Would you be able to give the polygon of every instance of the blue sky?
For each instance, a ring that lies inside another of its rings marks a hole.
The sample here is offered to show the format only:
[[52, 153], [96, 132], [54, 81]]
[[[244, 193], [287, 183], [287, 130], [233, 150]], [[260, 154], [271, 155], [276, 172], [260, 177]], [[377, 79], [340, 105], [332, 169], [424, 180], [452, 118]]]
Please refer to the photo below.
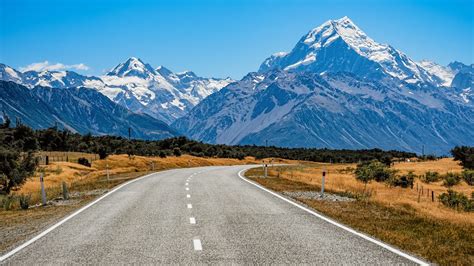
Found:
[[457, 60], [466, 63], [474, 63], [474, 0], [428, 0], [396, 1], [370, 0], [350, 1], [334, 0], [330, 1], [290, 0], [257, 0], [187, 1], [183, 0], [167, 1], [118, 1], [39, 0], [35, 1], [13, 0], [0, 0], [0, 62], [18, 68], [44, 61], [62, 68], [78, 69], [79, 73], [100, 75], [131, 56], [139, 57], [155, 67], [163, 65], [174, 71], [192, 70], [201, 76], [227, 77], [240, 78], [248, 72], [257, 70], [259, 65], [267, 56], [279, 51], [289, 51], [304, 33], [328, 20], [348, 16], [363, 30], [376, 41], [390, 44], [416, 60], [430, 59], [442, 64]]

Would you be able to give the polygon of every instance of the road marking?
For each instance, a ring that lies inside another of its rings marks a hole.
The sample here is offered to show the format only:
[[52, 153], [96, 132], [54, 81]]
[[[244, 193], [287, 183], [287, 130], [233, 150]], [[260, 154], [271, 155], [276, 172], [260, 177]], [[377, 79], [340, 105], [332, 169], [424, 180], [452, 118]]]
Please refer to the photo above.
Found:
[[187, 186], [190, 184], [186, 183], [184, 184]]
[[361, 233], [351, 228], [341, 224], [327, 217], [313, 211], [284, 197], [256, 183], [249, 180], [241, 174], [248, 169], [244, 169], [238, 172], [239, 178], [250, 184], [251, 184], [269, 193], [278, 198], [287, 202], [323, 220], [340, 228], [360, 237], [382, 247], [396, 254], [414, 262], [420, 265], [427, 266], [429, 265], [429, 263], [408, 254], [387, 244]]
[[191, 197], [190, 194], [187, 194], [186, 197], [189, 198]]
[[194, 249], [196, 251], [201, 251], [202, 249], [202, 245], [200, 240], [198, 239], [193, 239]]
[[[158, 173], [153, 173], [131, 180], [113, 189], [107, 193], [73, 213], [44, 231], [26, 242], [7, 253], [0, 257], [0, 262], [2, 262], [20, 251], [35, 242], [49, 233], [66, 222], [84, 211], [118, 190], [125, 186], [145, 178]], [[161, 173], [173, 171], [176, 170], [169, 170], [167, 171], [162, 171]]]
[[188, 187], [184, 188], [188, 191], [189, 191], [189, 188]]
[[187, 208], [190, 209], [192, 208], [192, 204], [187, 204]]
[[196, 224], [196, 219], [194, 217], [190, 217], [190, 224]]

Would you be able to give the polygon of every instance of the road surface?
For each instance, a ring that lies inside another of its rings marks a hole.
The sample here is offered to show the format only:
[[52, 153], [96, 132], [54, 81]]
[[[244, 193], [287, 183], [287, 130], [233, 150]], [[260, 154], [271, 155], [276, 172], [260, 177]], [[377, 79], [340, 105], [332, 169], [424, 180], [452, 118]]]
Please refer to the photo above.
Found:
[[210, 167], [179, 169], [156, 173], [124, 186], [99, 201], [24, 248], [4, 260], [4, 264], [127, 264], [131, 263], [142, 264], [258, 264], [294, 264], [298, 263], [321, 264], [416, 264], [410, 260], [315, 216], [239, 178], [238, 172], [250, 166], [232, 166], [228, 167]]

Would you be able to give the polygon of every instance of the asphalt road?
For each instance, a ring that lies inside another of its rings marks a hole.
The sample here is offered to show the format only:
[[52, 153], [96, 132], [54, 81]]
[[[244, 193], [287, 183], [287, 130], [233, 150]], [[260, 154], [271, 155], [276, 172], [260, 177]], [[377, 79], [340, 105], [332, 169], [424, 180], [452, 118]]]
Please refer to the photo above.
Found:
[[173, 170], [157, 173], [122, 187], [2, 262], [8, 264], [130, 264], [228, 264], [232, 263], [243, 264], [299, 264], [303, 263], [314, 264], [414, 264], [413, 262], [380, 246], [314, 216], [239, 178], [237, 172], [250, 166], [233, 166], [229, 167], [208, 167]]

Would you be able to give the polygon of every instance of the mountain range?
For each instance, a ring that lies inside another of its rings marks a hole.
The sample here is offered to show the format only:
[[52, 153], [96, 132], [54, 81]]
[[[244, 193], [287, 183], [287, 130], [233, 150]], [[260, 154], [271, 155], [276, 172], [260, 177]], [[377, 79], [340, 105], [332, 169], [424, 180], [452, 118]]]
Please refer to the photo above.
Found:
[[222, 79], [200, 77], [190, 71], [175, 73], [162, 66], [155, 69], [138, 58], [132, 57], [119, 64], [106, 74], [100, 77], [86, 76], [70, 71], [32, 71], [20, 72], [4, 64], [0, 64], [0, 80], [12, 81], [30, 88], [37, 86], [56, 88], [86, 87], [95, 89], [103, 94], [113, 101], [125, 107], [134, 112], [148, 114], [155, 118], [169, 123], [182, 116], [204, 98], [234, 81], [230, 78]]
[[272, 145], [294, 147], [364, 148], [397, 149], [420, 152], [423, 146], [431, 153], [444, 154], [455, 145], [474, 144], [474, 110], [472, 90], [473, 65], [468, 66], [458, 62], [445, 67], [426, 61], [418, 63], [389, 45], [380, 44], [371, 39], [348, 18], [344, 17], [338, 20], [331, 20], [310, 31], [300, 39], [290, 52], [279, 52], [266, 59], [260, 67], [258, 72], [250, 73], [240, 81], [232, 84], [206, 98], [186, 115], [171, 125], [191, 137], [212, 143]]
[[[257, 72], [251, 72], [240, 80], [199, 77], [191, 71], [176, 73], [162, 66], [155, 68], [133, 56], [101, 77], [85, 76], [69, 71], [20, 72], [0, 63], [0, 80], [11, 81], [0, 83], [1, 88], [9, 87], [9, 92], [1, 94], [2, 108], [16, 116], [23, 114], [22, 120], [40, 128], [58, 120], [66, 127], [81, 132], [90, 131], [95, 134], [122, 133], [128, 121], [134, 121], [137, 132], [142, 130], [142, 138], [159, 138], [169, 135], [184, 134], [194, 139], [212, 143], [272, 145], [292, 147], [364, 148], [398, 149], [420, 153], [422, 146], [430, 153], [446, 154], [454, 145], [474, 145], [474, 119], [473, 86], [474, 66], [456, 62], [443, 66], [427, 60], [416, 62], [402, 52], [387, 44], [381, 44], [370, 38], [348, 18], [331, 20], [311, 30], [300, 39], [291, 51], [273, 54], [263, 62]], [[92, 120], [91, 110], [97, 111], [106, 110], [99, 120]], [[119, 119], [111, 124], [101, 123], [104, 119]], [[85, 102], [91, 106], [85, 109]]]
[[153, 139], [160, 139], [179, 135], [177, 131], [173, 129], [165, 123], [146, 114], [137, 114], [115, 103], [96, 90], [82, 87], [62, 89], [38, 86], [31, 89], [10, 81], [0, 81], [0, 108], [8, 117], [18, 119], [23, 123], [38, 129], [55, 126], [83, 134], [128, 136], [129, 127], [134, 138]]

